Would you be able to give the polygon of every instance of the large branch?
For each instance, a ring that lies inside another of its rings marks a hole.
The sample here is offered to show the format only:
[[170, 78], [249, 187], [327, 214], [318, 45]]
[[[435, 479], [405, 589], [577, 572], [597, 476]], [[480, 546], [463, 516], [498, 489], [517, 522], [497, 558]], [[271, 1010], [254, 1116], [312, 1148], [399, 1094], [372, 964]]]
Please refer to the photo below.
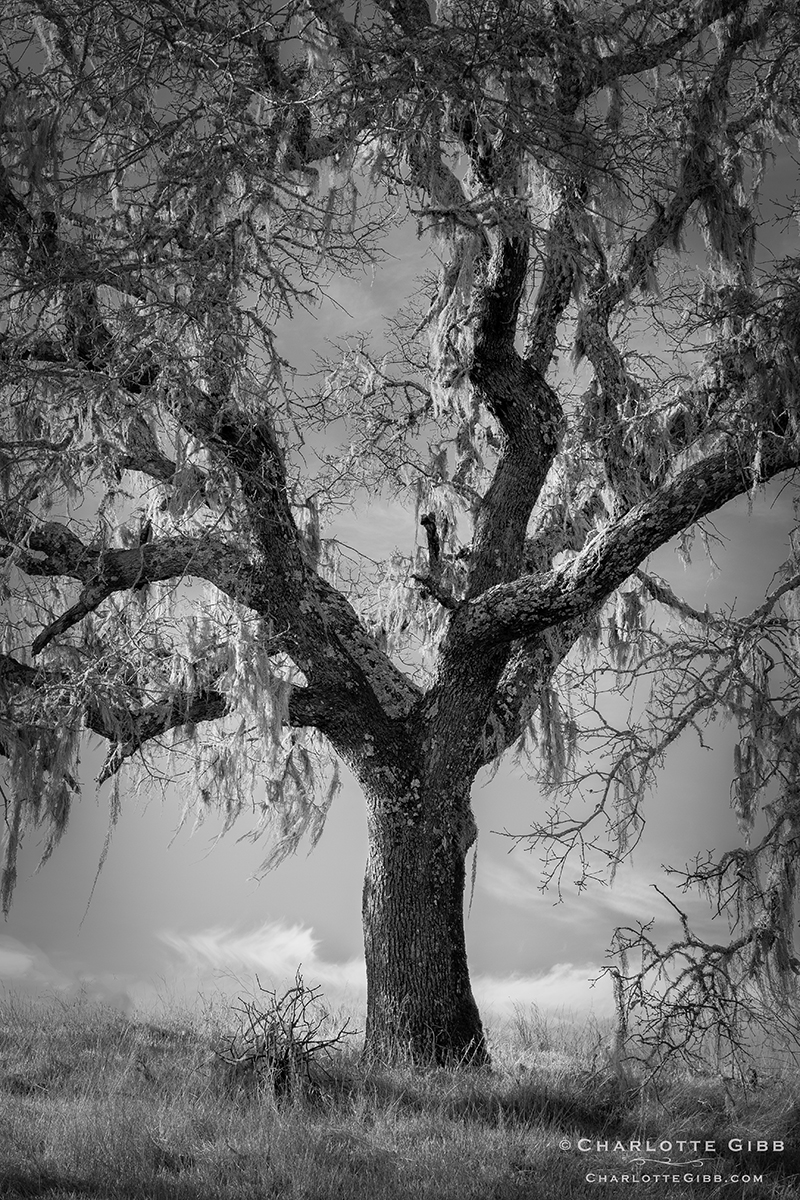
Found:
[[[739, 448], [732, 442], [684, 470], [651, 497], [632, 508], [610, 528], [596, 535], [572, 561], [542, 575], [524, 576], [514, 582], [498, 585], [471, 602], [466, 602], [453, 620], [459, 624], [462, 644], [489, 647], [532, 636], [576, 616], [603, 600], [634, 571], [647, 556], [686, 528], [752, 488], [753, 480], [749, 465], [741, 459]], [[800, 451], [786, 442], [765, 448], [760, 464], [762, 482], [800, 465]]]
[[[313, 683], [321, 693], [330, 697], [320, 728], [336, 741], [352, 737], [353, 716], [348, 700], [359, 706], [362, 719], [380, 722], [402, 720], [421, 697], [421, 690], [412, 680], [396, 667], [361, 623], [350, 603], [339, 590], [319, 576], [315, 575], [306, 605], [313, 605], [314, 615], [319, 622], [318, 631], [319, 644]], [[381, 711], [371, 714], [364, 684], [377, 701]]]
[[[242, 603], [270, 619], [283, 640], [282, 646], [302, 671], [339, 700], [326, 711], [328, 727], [342, 725], [351, 707], [344, 699], [360, 705], [364, 719], [377, 699], [372, 722], [403, 716], [419, 697], [419, 691], [379, 650], [348, 603], [316, 574], [291, 512], [284, 459], [268, 405], [261, 397], [250, 397], [247, 407], [233, 396], [229, 376], [234, 366], [225, 359], [226, 333], [221, 330], [217, 368], [207, 392], [196, 386], [173, 396], [174, 411], [184, 427], [236, 473], [259, 552], [257, 565], [224, 547], [221, 555], [210, 544], [194, 555], [189, 539], [171, 539], [129, 551], [107, 551], [98, 562], [91, 555], [89, 564], [74, 546], [72, 560], [79, 560], [82, 573], [61, 569], [64, 561], [37, 563], [28, 556], [19, 561], [30, 573], [70, 574], [86, 583], [77, 603], [35, 639], [34, 653], [83, 619], [113, 592], [182, 573], [205, 578]], [[167, 483], [175, 465], [162, 453], [142, 420], [129, 428], [129, 445], [120, 465], [146, 471]], [[75, 338], [83, 359], [94, 369], [102, 362], [107, 333], [97, 313], [94, 293], [79, 296]], [[39, 542], [28, 539], [30, 550], [43, 549]], [[340, 685], [346, 679], [350, 691], [342, 693]], [[343, 715], [341, 722], [333, 716], [338, 709]]]
[[523, 734], [537, 711], [557, 669], [596, 614], [596, 606], [589, 611], [531, 638], [519, 642], [514, 648], [495, 690], [494, 699], [482, 739], [476, 749], [478, 767], [492, 763]]
[[477, 397], [497, 420], [503, 439], [500, 457], [490, 486], [479, 507], [476, 517], [466, 594], [470, 599], [501, 580], [513, 578], [520, 570], [527, 523], [558, 447], [562, 429], [562, 410], [557, 396], [537, 369], [518, 354], [514, 345], [520, 304], [527, 274], [529, 251], [526, 237], [500, 237], [473, 302], [474, 326], [474, 355], [470, 378]]
[[[174, 728], [219, 719], [231, 710], [230, 698], [212, 688], [188, 695], [178, 693], [146, 707], [138, 714], [122, 711], [111, 714], [95, 709], [88, 710], [84, 721], [88, 728], [113, 743], [98, 777], [99, 785], [117, 772], [126, 760], [131, 757], [148, 742], [163, 736]], [[124, 739], [120, 735], [124, 729]]]
[[[523, 568], [526, 532], [531, 513], [558, 449], [564, 419], [559, 400], [542, 375], [516, 351], [515, 340], [521, 299], [527, 274], [529, 250], [527, 238], [500, 233], [493, 253], [476, 290], [472, 308], [474, 352], [470, 378], [476, 397], [495, 418], [501, 432], [501, 450], [493, 479], [476, 512], [466, 590], [467, 603], [504, 581], [515, 579]], [[464, 745], [477, 746], [490, 715], [496, 686], [506, 666], [511, 648], [506, 641], [483, 645], [478, 653], [470, 653], [463, 642], [463, 609], [455, 612], [441, 646], [437, 678], [423, 705], [424, 717], [430, 723], [432, 755], [437, 742], [457, 735]]]
[[545, 242], [542, 275], [526, 334], [524, 353], [524, 359], [541, 374], [546, 375], [551, 363], [555, 348], [558, 327], [572, 296], [575, 260], [577, 248], [571, 217], [571, 212], [576, 200], [574, 195], [567, 194], [562, 200], [551, 222]]
[[252, 407], [247, 409], [223, 393], [211, 393], [193, 387], [175, 398], [176, 413], [185, 429], [230, 465], [238, 477], [253, 528], [262, 550], [275, 568], [286, 574], [288, 582], [290, 572], [301, 571], [303, 566], [302, 541], [289, 505], [285, 462], [267, 405], [260, 398], [252, 400]]
[[[212, 682], [191, 692], [184, 690], [174, 691], [138, 711], [133, 711], [121, 704], [110, 709], [88, 704], [84, 714], [85, 726], [112, 744], [98, 780], [100, 784], [119, 770], [123, 763], [146, 744], [186, 724], [194, 725], [219, 719], [231, 712], [235, 706], [231, 698]], [[50, 688], [69, 688], [70, 678], [68, 671], [57, 668], [37, 668], [21, 662], [10, 655], [0, 653], [0, 690], [25, 689], [35, 692]], [[313, 688], [295, 686], [290, 693], [288, 705], [288, 727], [317, 725], [326, 703]]]
[[385, 717], [402, 717], [419, 697], [419, 689], [391, 663], [362, 625], [346, 598], [318, 575], [307, 555], [288, 502], [284, 459], [266, 406], [249, 411], [196, 389], [178, 401], [181, 422], [210, 449], [222, 455], [236, 471], [276, 597], [273, 612], [279, 623], [290, 629], [291, 654], [298, 666], [320, 686], [325, 679], [341, 701], [339, 683], [346, 677], [353, 700], [366, 701], [365, 688], [374, 693]]
[[[125, 761], [139, 751], [146, 743], [162, 737], [173, 729], [220, 719], [234, 710], [235, 706], [230, 697], [213, 686], [190, 693], [177, 692], [149, 705], [139, 713], [115, 713], [111, 718], [95, 709], [87, 711], [85, 722], [88, 728], [114, 743], [108, 754], [98, 779], [100, 785], [120, 769]], [[288, 727], [316, 724], [316, 703], [318, 699], [311, 688], [294, 688], [290, 696], [288, 710]], [[125, 734], [124, 739], [119, 738], [121, 728]]]
[[[57, 522], [47, 522], [36, 527], [27, 534], [15, 557], [16, 565], [25, 573], [36, 576], [65, 577], [80, 580], [84, 585], [77, 602], [37, 636], [33, 644], [33, 653], [37, 654], [56, 637], [77, 624], [113, 594], [149, 583], [188, 576], [205, 579], [236, 600], [268, 616], [269, 606], [266, 589], [256, 581], [253, 565], [241, 550], [208, 534], [196, 537], [179, 536], [160, 540], [136, 548], [98, 550], [85, 544], [67, 527]], [[8, 557], [15, 548], [10, 538], [4, 547], [0, 546], [0, 557]], [[8, 531], [0, 529], [0, 536], [9, 537]]]

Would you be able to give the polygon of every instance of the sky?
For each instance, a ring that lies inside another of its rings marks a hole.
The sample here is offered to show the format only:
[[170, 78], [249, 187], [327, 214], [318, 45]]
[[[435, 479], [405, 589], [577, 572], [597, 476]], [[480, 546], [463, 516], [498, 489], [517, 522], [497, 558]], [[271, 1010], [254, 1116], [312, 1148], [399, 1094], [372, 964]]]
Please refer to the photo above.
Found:
[[[346, 772], [319, 846], [308, 856], [304, 849], [262, 879], [256, 877], [266, 849], [246, 838], [247, 820], [220, 838], [221, 822], [209, 817], [199, 829], [178, 828], [183, 796], [150, 797], [127, 795], [99, 878], [96, 874], [108, 828], [110, 783], [96, 792], [92, 781], [101, 767], [102, 747], [89, 745], [83, 759], [84, 793], [58, 850], [40, 872], [34, 837], [24, 843], [13, 909], [0, 931], [0, 985], [14, 993], [75, 995], [83, 991], [126, 1012], [215, 1004], [252, 990], [256, 975], [265, 986], [288, 985], [299, 965], [307, 983], [321, 986], [329, 1002], [360, 1012], [364, 1001], [364, 972], [360, 917], [361, 884], [367, 849], [364, 810], [356, 782]], [[540, 857], [513, 846], [503, 832], [525, 833], [545, 810], [537, 787], [507, 761], [493, 777], [479, 776], [473, 794], [479, 832], [476, 884], [467, 922], [467, 938], [475, 995], [485, 1016], [502, 1021], [522, 1005], [583, 1021], [611, 1013], [610, 989], [604, 980], [596, 984], [614, 928], [650, 914], [657, 916], [656, 936], [665, 942], [677, 929], [673, 913], [653, 890], [662, 862], [682, 865], [701, 847], [729, 849], [740, 843], [730, 804], [732, 732], [721, 729], [707, 750], [685, 738], [675, 747], [647, 808], [647, 826], [631, 861], [618, 871], [613, 887], [596, 882], [579, 894], [568, 882], [561, 896], [541, 892]], [[787, 553], [792, 508], [789, 493], [774, 485], [749, 508], [746, 499], [730, 505], [714, 519], [723, 540], [717, 573], [699, 550], [690, 567], [680, 566], [672, 548], [664, 548], [649, 563], [695, 605], [716, 608], [736, 598], [739, 613], [758, 603]], [[380, 313], [390, 313], [421, 273], [420, 249], [399, 230], [389, 240], [393, 255], [377, 273], [335, 283], [330, 302], [310, 318], [317, 341], [373, 327]], [[379, 555], [408, 545], [415, 535], [413, 514], [376, 499], [369, 510], [338, 517], [335, 533]], [[299, 354], [309, 331], [308, 323], [291, 331], [288, 358]], [[701, 907], [683, 902], [702, 928], [710, 928]]]

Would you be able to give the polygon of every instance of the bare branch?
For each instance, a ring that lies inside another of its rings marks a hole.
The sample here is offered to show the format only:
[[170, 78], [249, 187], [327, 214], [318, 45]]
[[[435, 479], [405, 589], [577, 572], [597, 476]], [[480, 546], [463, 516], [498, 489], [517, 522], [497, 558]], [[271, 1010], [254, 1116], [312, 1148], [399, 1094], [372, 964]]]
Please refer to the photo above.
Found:
[[746, 11], [748, 0], [707, 0], [698, 8], [692, 5], [690, 17], [684, 19], [675, 33], [657, 42], [649, 42], [630, 51], [605, 56], [588, 75], [587, 84], [590, 89], [606, 87], [623, 77], [648, 71], [666, 63], [679, 51], [688, 45], [714, 22], [723, 20], [733, 14]]
[[670, 609], [691, 620], [695, 621], [702, 626], [707, 626], [712, 623], [714, 619], [711, 613], [707, 611], [702, 612], [694, 608], [675, 594], [665, 581], [658, 579], [651, 574], [638, 569], [632, 573], [640, 581], [650, 597]]
[[763, 603], [755, 609], [746, 620], [750, 622], [755, 622], [768, 615], [779, 599], [791, 591], [800, 588], [800, 573], [794, 573], [774, 589], [768, 593]]

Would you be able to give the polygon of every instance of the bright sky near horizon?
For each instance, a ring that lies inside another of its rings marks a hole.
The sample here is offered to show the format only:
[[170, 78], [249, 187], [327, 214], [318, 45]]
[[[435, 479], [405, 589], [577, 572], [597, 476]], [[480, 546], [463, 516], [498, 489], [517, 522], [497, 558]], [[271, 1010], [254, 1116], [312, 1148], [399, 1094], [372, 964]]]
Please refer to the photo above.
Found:
[[[210, 817], [192, 837], [187, 826], [176, 834], [183, 796], [165, 802], [126, 795], [104, 868], [91, 894], [108, 822], [108, 783], [96, 799], [91, 781], [98, 773], [102, 752], [97, 746], [84, 756], [85, 791], [61, 845], [39, 874], [33, 838], [24, 845], [13, 909], [0, 934], [0, 983], [15, 991], [87, 992], [127, 1009], [251, 990], [256, 973], [265, 985], [289, 983], [299, 963], [307, 982], [321, 985], [330, 1002], [361, 1007], [364, 985], [359, 899], [366, 849], [364, 813], [357, 785], [347, 774], [319, 845], [308, 858], [303, 851], [257, 883], [252, 877], [264, 856], [264, 847], [236, 838], [247, 831], [246, 821], [218, 842], [221, 822]], [[562, 899], [539, 892], [539, 861], [493, 831], [524, 833], [544, 809], [535, 785], [507, 761], [493, 778], [478, 779], [473, 798], [479, 829], [477, 880], [466, 931], [476, 995], [483, 1012], [503, 1016], [518, 1004], [602, 1014], [610, 1011], [610, 991], [604, 982], [591, 989], [615, 926], [649, 914], [657, 916], [656, 936], [664, 942], [677, 930], [675, 915], [652, 890], [661, 863], [684, 864], [700, 848], [733, 848], [740, 840], [729, 799], [733, 739], [729, 730], [717, 729], [710, 750], [684, 738], [671, 753], [657, 792], [648, 799], [646, 832], [630, 863], [619, 871], [613, 888], [594, 883], [580, 895], [566, 884]], [[746, 499], [729, 506], [714, 522], [725, 539], [718, 576], [700, 552], [685, 571], [668, 547], [650, 561], [654, 570], [670, 578], [692, 604], [717, 608], [737, 597], [737, 612], [757, 605], [788, 551], [792, 499], [776, 485], [749, 510]], [[423, 268], [419, 254], [399, 232], [390, 241], [397, 255], [369, 277], [336, 282], [331, 299], [314, 317], [317, 341], [371, 328], [407, 294]], [[336, 534], [382, 556], [414, 542], [414, 514], [376, 500], [370, 509], [337, 518]], [[281, 351], [298, 362], [310, 325], [304, 319]], [[700, 916], [701, 908], [683, 900], [684, 907]]]

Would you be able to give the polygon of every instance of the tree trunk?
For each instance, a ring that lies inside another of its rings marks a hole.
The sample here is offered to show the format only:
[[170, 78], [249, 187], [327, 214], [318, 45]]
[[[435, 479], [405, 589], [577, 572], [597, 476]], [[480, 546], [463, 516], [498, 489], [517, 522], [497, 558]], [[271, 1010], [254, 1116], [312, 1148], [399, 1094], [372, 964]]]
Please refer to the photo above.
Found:
[[469, 788], [456, 788], [436, 797], [425, 796], [413, 789], [401, 798], [372, 794], [369, 798], [369, 853], [363, 893], [363, 917], [367, 978], [367, 1054], [383, 1061], [403, 1059], [420, 1062], [485, 1064], [489, 1059], [478, 1009], [472, 994], [467, 963], [464, 922], [465, 859], [476, 833], [469, 802]]

